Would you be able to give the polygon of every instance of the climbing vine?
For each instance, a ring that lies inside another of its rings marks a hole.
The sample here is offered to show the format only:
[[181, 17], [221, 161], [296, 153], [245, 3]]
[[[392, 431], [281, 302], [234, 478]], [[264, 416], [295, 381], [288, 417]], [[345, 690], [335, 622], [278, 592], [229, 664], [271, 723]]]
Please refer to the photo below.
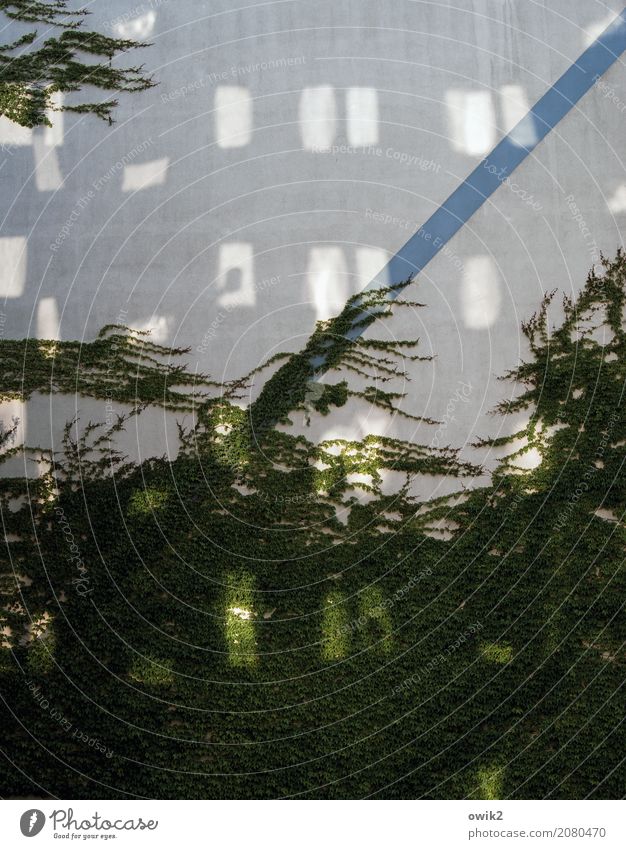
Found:
[[36, 391], [47, 394], [57, 392], [75, 394], [133, 405], [154, 404], [170, 409], [190, 410], [207, 395], [207, 390], [218, 385], [204, 374], [190, 371], [181, 359], [188, 349], [163, 347], [151, 341], [148, 332], [132, 330], [118, 325], [108, 325], [101, 330], [93, 343], [42, 340], [36, 339], [16, 340], [0, 339], [0, 352], [3, 364], [3, 375], [0, 398], [26, 400]]
[[[57, 391], [107, 398], [112, 390], [129, 411], [110, 425], [67, 428], [62, 452], [10, 446], [15, 431], [2, 435], [5, 459], [25, 451], [41, 465], [37, 477], [0, 477], [0, 502], [6, 539], [0, 571], [0, 667], [5, 753], [20, 769], [4, 769], [2, 795], [25, 796], [43, 792], [66, 798], [121, 797], [219, 798], [254, 797], [545, 798], [612, 798], [620, 791], [624, 597], [626, 416], [624, 404], [626, 259], [620, 251], [575, 299], [565, 299], [559, 327], [549, 327], [550, 297], [525, 326], [530, 357], [504, 377], [518, 389], [497, 414], [527, 414], [527, 424], [511, 436], [478, 441], [502, 455], [488, 487], [461, 487], [482, 469], [461, 461], [457, 452], [374, 435], [358, 440], [329, 439], [318, 444], [286, 426], [297, 412], [306, 420], [364, 400], [395, 412], [403, 402], [392, 381], [404, 379], [403, 358], [418, 358], [416, 342], [350, 341], [350, 329], [387, 312], [385, 293], [352, 299], [338, 318], [320, 325], [302, 353], [277, 357], [224, 388], [180, 365], [184, 350], [171, 352], [124, 328], [108, 328], [91, 344], [1, 340], [0, 351], [12, 360], [1, 390], [5, 398]], [[114, 449], [116, 433], [148, 404], [195, 412], [193, 426], [180, 429], [180, 453], [134, 465]], [[411, 487], [424, 474], [458, 479], [457, 495], [422, 503]], [[262, 376], [265, 382], [255, 403], [243, 406], [243, 390]], [[356, 377], [370, 388], [352, 389]], [[318, 381], [329, 366], [328, 384]]]
[[[51, 126], [49, 112], [57, 110], [94, 114], [111, 122], [112, 111], [118, 104], [117, 100], [69, 102], [59, 106], [54, 98], [57, 93], [73, 94], [89, 86], [112, 92], [137, 92], [149, 88], [154, 84], [151, 78], [145, 75], [141, 66], [115, 67], [110, 62], [116, 55], [145, 45], [131, 40], [111, 38], [96, 32], [85, 31], [82, 26], [87, 10], [69, 11], [66, 0], [51, 0], [47, 2], [32, 2], [28, 0], [0, 0], [0, 10], [12, 20], [29, 24], [41, 23], [60, 29], [60, 35], [40, 41], [36, 30], [26, 33], [13, 42], [0, 45], [0, 113], [16, 123], [29, 128], [41, 125]], [[106, 61], [84, 62], [84, 56]]]

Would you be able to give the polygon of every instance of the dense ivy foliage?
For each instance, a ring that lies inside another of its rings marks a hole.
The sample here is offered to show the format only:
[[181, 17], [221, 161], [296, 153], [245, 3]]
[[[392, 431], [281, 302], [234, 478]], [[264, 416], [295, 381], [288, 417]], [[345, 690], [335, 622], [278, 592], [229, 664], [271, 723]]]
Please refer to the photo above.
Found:
[[56, 392], [71, 393], [129, 404], [157, 404], [168, 409], [192, 409], [195, 403], [202, 403], [207, 389], [218, 385], [203, 374], [190, 371], [180, 359], [189, 349], [177, 348], [166, 348], [150, 341], [149, 332], [132, 330], [116, 325], [108, 325], [101, 330], [96, 341], [89, 343], [29, 339], [19, 340], [1, 339], [0, 346], [3, 368], [0, 400], [27, 400], [35, 391], [47, 394]]
[[[110, 61], [118, 54], [144, 45], [131, 40], [111, 38], [102, 34], [81, 29], [86, 10], [69, 11], [66, 0], [50, 0], [46, 2], [32, 2], [28, 0], [0, 0], [0, 10], [12, 20], [29, 24], [41, 23], [61, 29], [59, 36], [47, 38], [42, 42], [37, 40], [37, 31], [30, 31], [11, 43], [0, 44], [0, 113], [16, 123], [29, 128], [42, 125], [52, 126], [48, 113], [57, 109], [81, 113], [92, 113], [110, 121], [112, 110], [118, 104], [115, 99], [99, 102], [74, 102], [58, 107], [54, 95], [79, 92], [89, 85], [105, 91], [141, 91], [153, 86], [152, 79], [144, 75], [142, 66], [119, 68], [113, 66]], [[84, 62], [85, 56], [107, 61]]]
[[[381, 340], [350, 339], [350, 331], [356, 329], [364, 330], [380, 318], [393, 314], [389, 296], [395, 290], [401, 291], [411, 283], [410, 279], [391, 287], [386, 287], [352, 296], [338, 316], [318, 323], [314, 332], [301, 352], [291, 356], [272, 379], [266, 383], [258, 399], [251, 405], [250, 414], [251, 429], [259, 436], [275, 423], [285, 420], [289, 412], [300, 407], [305, 400], [310, 383], [319, 373], [341, 365], [350, 372], [372, 380], [375, 375], [378, 385], [368, 387], [362, 395], [371, 403], [392, 411], [402, 395], [383, 391], [379, 385], [399, 375], [397, 361], [403, 359], [417, 360], [430, 358], [409, 354], [406, 350], [417, 346], [420, 340], [401, 340], [394, 344]], [[402, 307], [422, 307], [421, 303], [396, 298], [395, 305]], [[329, 387], [318, 409], [327, 411], [332, 391]], [[338, 398], [336, 386], [334, 400], [347, 400], [347, 393], [340, 393]], [[280, 359], [286, 355], [279, 354], [273, 359]]]
[[[508, 376], [521, 391], [500, 413], [527, 411], [529, 424], [510, 439], [491, 442], [506, 453], [487, 488], [464, 488], [460, 497], [421, 504], [410, 496], [408, 483], [416, 475], [441, 474], [470, 479], [478, 470], [461, 462], [455, 452], [378, 437], [318, 444], [274, 426], [299, 408], [330, 415], [334, 404], [355, 403], [347, 380], [306, 396], [323, 352], [335, 368], [393, 377], [404, 345], [346, 342], [340, 330], [354, 324], [356, 313], [320, 326], [305, 352], [282, 363], [251, 409], [224, 395], [192, 399], [197, 423], [182, 434], [179, 456], [132, 465], [110, 448], [115, 435], [92, 425], [78, 441], [66, 433], [66, 452], [51, 458], [50, 472], [31, 479], [0, 478], [6, 544], [2, 565], [1, 680], [4, 765], [0, 790], [4, 796], [229, 798], [240, 797], [614, 798], [623, 794], [623, 685], [626, 415], [623, 397], [626, 374], [625, 292], [626, 258], [620, 252], [599, 277], [591, 273], [579, 298], [565, 302], [559, 329], [549, 329], [550, 298], [524, 328], [532, 356]], [[32, 384], [9, 379], [3, 395], [26, 394], [62, 373], [56, 388], [106, 396], [97, 356], [79, 379], [82, 348], [64, 344]], [[169, 374], [160, 363], [165, 351], [147, 348], [139, 403], [171, 400]], [[135, 379], [137, 338], [118, 329], [92, 344], [121, 344], [119, 395], [128, 401]], [[407, 484], [390, 495], [382, 485], [385, 471], [403, 472]], [[396, 407], [402, 399], [389, 393], [381, 404]], [[532, 469], [519, 462], [530, 455], [541, 459]], [[360, 396], [380, 401], [374, 386]], [[436, 536], [437, 523], [446, 523], [449, 533]]]

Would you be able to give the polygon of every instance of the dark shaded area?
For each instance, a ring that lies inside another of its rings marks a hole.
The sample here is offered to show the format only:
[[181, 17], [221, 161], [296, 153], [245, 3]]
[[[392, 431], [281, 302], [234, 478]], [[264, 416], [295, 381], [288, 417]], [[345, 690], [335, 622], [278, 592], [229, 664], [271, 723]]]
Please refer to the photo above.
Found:
[[[626, 416], [623, 398], [626, 362], [624, 319], [626, 259], [621, 252], [600, 277], [592, 274], [576, 302], [566, 301], [564, 324], [549, 332], [546, 301], [525, 328], [533, 356], [507, 377], [521, 385], [519, 399], [500, 412], [529, 410], [529, 425], [505, 444], [507, 454], [488, 488], [464, 492], [462, 498], [421, 505], [403, 490], [386, 496], [380, 486], [382, 470], [470, 476], [477, 470], [461, 464], [452, 449], [435, 450], [379, 437], [320, 446], [271, 428], [256, 428], [257, 443], [250, 440], [250, 413], [221, 398], [205, 403], [176, 460], [128, 465], [90, 432], [53, 463], [54, 474], [32, 481], [0, 480], [6, 544], [2, 567], [2, 618], [8, 647], [0, 652], [4, 765], [0, 791], [3, 796], [227, 798], [273, 797], [348, 798], [373, 795], [385, 798], [618, 798], [623, 792], [624, 593]], [[449, 539], [436, 539], [429, 530], [437, 519], [455, 523]], [[530, 471], [517, 468], [521, 457], [536, 449], [542, 462]], [[367, 474], [367, 504], [350, 476]]]

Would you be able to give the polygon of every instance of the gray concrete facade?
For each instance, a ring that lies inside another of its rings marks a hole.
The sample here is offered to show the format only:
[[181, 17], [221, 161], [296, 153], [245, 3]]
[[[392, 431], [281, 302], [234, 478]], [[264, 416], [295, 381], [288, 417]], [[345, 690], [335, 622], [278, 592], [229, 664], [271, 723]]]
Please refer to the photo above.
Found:
[[[192, 347], [191, 362], [220, 380], [243, 374], [277, 351], [300, 349], [318, 319], [334, 314], [350, 294], [359, 291], [623, 7], [621, 0], [351, 0], [283, 0], [237, 6], [224, 0], [95, 0], [89, 24], [112, 34], [153, 42], [140, 56], [160, 85], [140, 95], [122, 96], [113, 127], [89, 117], [57, 115], [53, 129], [20, 130], [1, 120], [0, 306], [4, 336], [93, 340], [102, 325], [113, 322], [153, 328], [156, 341]], [[622, 58], [565, 119], [423, 273], [414, 294], [427, 308], [400, 314], [371, 335], [422, 337], [422, 353], [437, 354], [432, 363], [412, 367], [406, 409], [441, 420], [457, 398], [439, 442], [461, 446], [499, 426], [486, 414], [511, 388], [494, 379], [524, 356], [519, 324], [534, 312], [546, 290], [576, 291], [602, 252], [612, 254], [623, 241], [626, 210], [624, 155], [626, 69]], [[308, 433], [318, 438], [380, 431], [430, 441], [434, 435], [365, 407], [313, 421]], [[67, 414], [100, 408], [71, 400], [39, 398], [25, 411], [4, 405], [4, 417], [22, 415], [27, 442], [56, 441]], [[154, 414], [129, 441], [141, 456], [164, 450], [164, 415]]]

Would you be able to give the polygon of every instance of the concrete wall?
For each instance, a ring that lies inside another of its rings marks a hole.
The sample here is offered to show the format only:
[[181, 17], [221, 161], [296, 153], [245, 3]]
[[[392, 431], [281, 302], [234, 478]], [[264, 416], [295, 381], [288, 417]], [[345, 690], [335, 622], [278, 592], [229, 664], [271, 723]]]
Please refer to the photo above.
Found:
[[[113, 127], [89, 117], [57, 116], [54, 130], [17, 131], [1, 120], [0, 331], [8, 337], [35, 336], [90, 340], [105, 323], [119, 321], [154, 330], [157, 341], [192, 347], [191, 361], [217, 378], [239, 376], [276, 351], [299, 349], [319, 319], [335, 312], [348, 295], [359, 290], [453, 190], [524, 111], [558, 78], [622, 7], [622, 0], [413, 0], [281, 0], [238, 7], [224, 0], [95, 0], [90, 24], [113, 34], [152, 41], [140, 57], [160, 82], [159, 88], [121, 100]], [[623, 164], [626, 73], [622, 59], [605, 77], [605, 87], [592, 90], [515, 174], [516, 192], [504, 185], [423, 274], [416, 294], [428, 307], [390, 320], [377, 334], [422, 336], [424, 353], [436, 353], [434, 363], [412, 368], [407, 410], [441, 419], [462, 383], [471, 386], [439, 441], [460, 445], [498, 425], [485, 414], [509, 389], [494, 377], [517, 363], [523, 352], [519, 323], [534, 311], [546, 289], [577, 290], [601, 251], [612, 253], [623, 240], [626, 209], [626, 177]], [[412, 437], [413, 427], [365, 408], [313, 422], [309, 433], [316, 436], [349, 435], [376, 430]], [[56, 440], [67, 408], [43, 399], [24, 423], [28, 442]], [[144, 453], [160, 452], [165, 442], [163, 417], [157, 415], [138, 438]]]

